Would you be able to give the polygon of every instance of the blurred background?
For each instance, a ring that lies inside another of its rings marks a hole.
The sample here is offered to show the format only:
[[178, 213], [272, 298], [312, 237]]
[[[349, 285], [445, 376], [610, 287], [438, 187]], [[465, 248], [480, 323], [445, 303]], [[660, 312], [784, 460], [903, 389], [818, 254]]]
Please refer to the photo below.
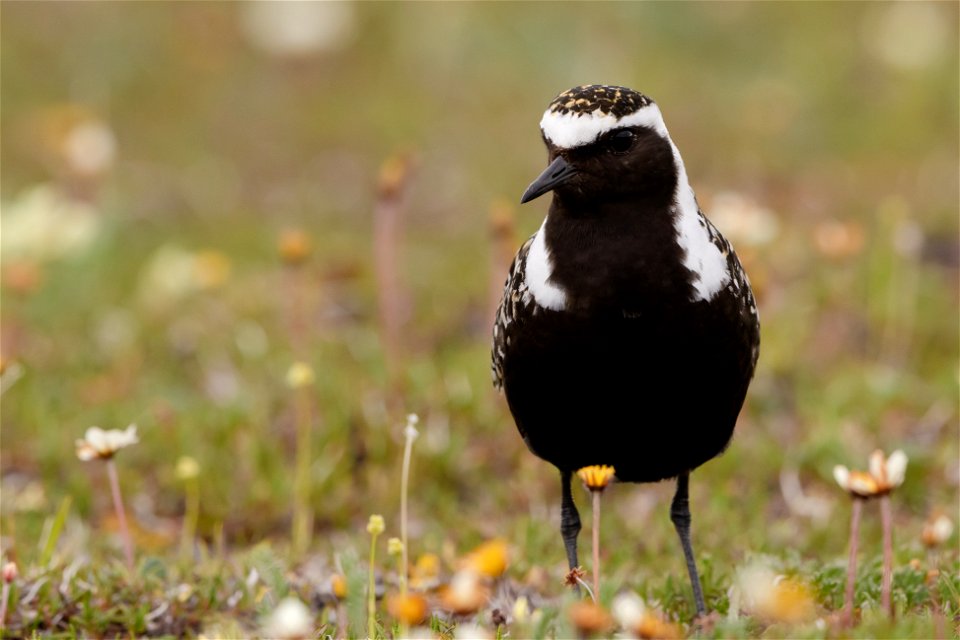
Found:
[[[751, 551], [843, 554], [846, 501], [830, 476], [834, 463], [863, 468], [870, 450], [904, 448], [911, 464], [895, 507], [902, 540], [915, 539], [931, 511], [956, 512], [958, 480], [958, 6], [954, 3], [587, 3], [3, 3], [2, 52], [2, 487], [4, 535], [29, 541], [68, 494], [77, 515], [96, 529], [114, 527], [103, 473], [76, 460], [73, 443], [90, 424], [115, 429], [137, 422], [142, 443], [117, 458], [144, 549], [174, 544], [184, 504], [174, 465], [184, 455], [200, 462], [201, 537], [221, 529], [231, 545], [288, 535], [297, 410], [284, 378], [290, 363], [303, 360], [314, 368], [311, 486], [318, 545], [326, 550], [376, 512], [395, 517], [405, 414], [421, 415], [412, 482], [411, 533], [425, 549], [501, 534], [524, 549], [519, 569], [542, 561], [562, 576], [556, 472], [527, 453], [501, 400], [490, 387], [488, 356], [492, 308], [514, 249], [541, 224], [547, 200], [516, 208], [521, 192], [546, 164], [537, 122], [555, 94], [581, 83], [621, 84], [640, 90], [659, 102], [705, 212], [737, 247], [758, 293], [763, 329], [760, 365], [731, 449], [693, 476], [697, 549], [724, 565]], [[613, 491], [609, 534], [631, 580], [683, 570], [676, 551], [666, 506], [671, 486]]]

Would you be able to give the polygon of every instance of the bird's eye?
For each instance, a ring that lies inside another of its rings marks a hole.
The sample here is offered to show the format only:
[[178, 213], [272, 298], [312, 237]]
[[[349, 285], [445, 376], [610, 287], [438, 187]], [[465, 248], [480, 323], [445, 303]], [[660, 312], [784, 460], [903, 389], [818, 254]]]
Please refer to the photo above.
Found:
[[629, 130], [620, 130], [611, 135], [608, 139], [608, 146], [611, 151], [615, 153], [624, 153], [630, 149], [634, 142], [635, 136], [633, 132]]

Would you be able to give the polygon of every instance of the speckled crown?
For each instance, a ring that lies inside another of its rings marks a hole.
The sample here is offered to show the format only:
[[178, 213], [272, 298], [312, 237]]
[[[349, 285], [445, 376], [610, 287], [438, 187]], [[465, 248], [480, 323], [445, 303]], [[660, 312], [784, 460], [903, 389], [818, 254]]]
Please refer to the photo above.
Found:
[[641, 93], [625, 87], [601, 85], [585, 85], [573, 88], [558, 95], [548, 106], [547, 112], [563, 115], [570, 113], [578, 115], [592, 113], [598, 110], [605, 115], [610, 115], [619, 119], [653, 103], [651, 99]]

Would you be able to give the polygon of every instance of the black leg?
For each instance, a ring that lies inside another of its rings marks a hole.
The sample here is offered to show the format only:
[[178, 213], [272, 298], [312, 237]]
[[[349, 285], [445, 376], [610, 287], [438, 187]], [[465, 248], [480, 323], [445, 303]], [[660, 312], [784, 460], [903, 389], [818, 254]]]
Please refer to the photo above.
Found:
[[570, 569], [579, 566], [577, 551], [577, 538], [581, 528], [581, 521], [571, 491], [571, 472], [561, 470], [562, 493], [561, 516], [561, 530]]
[[701, 586], [690, 540], [691, 517], [689, 508], [688, 487], [689, 473], [685, 472], [677, 477], [677, 489], [671, 505], [671, 518], [681, 542], [693, 591], [698, 617], [704, 615], [706, 610]]

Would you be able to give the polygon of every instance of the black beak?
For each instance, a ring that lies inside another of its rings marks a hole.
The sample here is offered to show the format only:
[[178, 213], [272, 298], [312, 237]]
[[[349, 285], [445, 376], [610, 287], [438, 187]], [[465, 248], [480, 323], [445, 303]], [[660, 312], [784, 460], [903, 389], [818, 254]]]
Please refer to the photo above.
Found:
[[521, 200], [521, 204], [528, 202], [567, 182], [570, 178], [577, 174], [577, 170], [561, 156], [557, 156], [549, 166], [531, 183], [522, 196]]

